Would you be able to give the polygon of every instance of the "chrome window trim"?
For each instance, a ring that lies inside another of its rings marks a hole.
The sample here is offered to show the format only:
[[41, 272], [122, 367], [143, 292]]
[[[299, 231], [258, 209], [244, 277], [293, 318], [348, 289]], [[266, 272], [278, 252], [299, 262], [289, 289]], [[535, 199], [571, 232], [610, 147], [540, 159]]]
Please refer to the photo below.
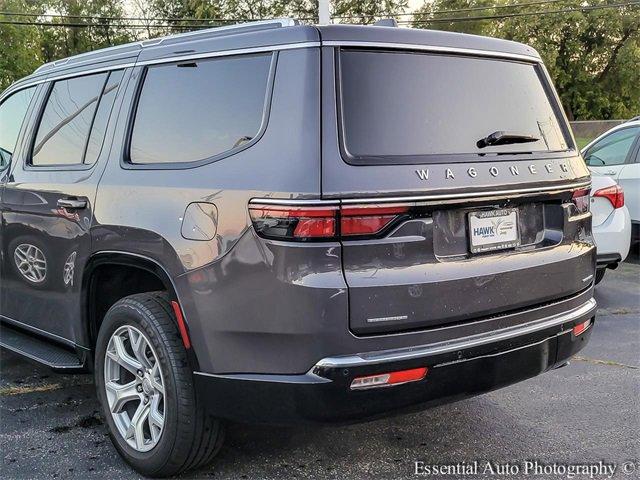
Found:
[[395, 49], [414, 50], [437, 53], [448, 53], [469, 55], [518, 60], [536, 63], [542, 63], [541, 57], [537, 56], [489, 50], [485, 50], [466, 48], [441, 46], [418, 44], [357, 41], [333, 41], [323, 41], [321, 46], [342, 47], [384, 48], [391, 49]]
[[258, 47], [241, 48], [237, 49], [208, 52], [198, 54], [175, 56], [136, 62], [136, 66], [144, 66], [193, 60], [229, 56], [250, 54], [255, 53], [262, 53], [295, 49], [319, 47], [321, 42], [301, 42], [297, 43], [276, 45], [269, 45]]
[[208, 52], [199, 54], [169, 57], [150, 60], [139, 62], [130, 62], [107, 66], [60, 75], [55, 75], [28, 82], [18, 84], [8, 87], [0, 96], [0, 101], [15, 90], [26, 88], [44, 83], [70, 78], [133, 67], [159, 64], [190, 60], [229, 56], [246, 54], [259, 53], [317, 47], [321, 46], [321, 42], [303, 42], [274, 45]]
[[350, 368], [418, 358], [426, 356], [449, 353], [461, 350], [480, 346], [525, 335], [580, 319], [584, 316], [595, 312], [597, 305], [595, 299], [591, 298], [578, 307], [569, 311], [524, 324], [450, 341], [445, 341], [429, 345], [407, 349], [392, 351], [374, 352], [336, 357], [328, 357], [321, 360], [308, 372], [311, 373], [317, 368]]
[[109, 66], [88, 70], [84, 70], [62, 75], [42, 78], [42, 79], [17, 85], [15, 88], [9, 87], [0, 97], [0, 102], [8, 95], [15, 91], [45, 83], [54, 82], [67, 79], [85, 76], [117, 70], [123, 70], [135, 66], [135, 62], [131, 63], [127, 63]]

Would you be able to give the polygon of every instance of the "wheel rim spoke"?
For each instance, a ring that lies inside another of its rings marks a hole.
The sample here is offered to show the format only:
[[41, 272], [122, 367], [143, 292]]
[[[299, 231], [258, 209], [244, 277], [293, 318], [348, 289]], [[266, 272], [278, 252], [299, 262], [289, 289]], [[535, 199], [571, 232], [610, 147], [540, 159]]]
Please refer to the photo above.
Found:
[[109, 357], [131, 373], [135, 375], [138, 371], [142, 369], [142, 365], [139, 361], [128, 354], [125, 347], [123, 339], [119, 336], [112, 338], [114, 350], [106, 352], [109, 356]]
[[149, 361], [146, 356], [146, 350], [148, 346], [147, 341], [141, 333], [136, 332], [133, 328], [129, 328], [128, 332], [133, 352], [137, 361], [142, 365], [140, 366], [149, 367], [150, 365]]
[[155, 351], [145, 334], [135, 327], [127, 325], [119, 328], [113, 333], [107, 346], [104, 368], [104, 385], [108, 406], [118, 432], [131, 447], [142, 452], [151, 450], [160, 440], [165, 423], [164, 380], [162, 369]]
[[36, 246], [28, 244], [21, 244], [15, 248], [13, 255], [16, 266], [23, 276], [34, 283], [40, 283], [44, 281], [46, 277], [47, 262], [43, 252]]
[[164, 387], [162, 382], [162, 378], [159, 367], [158, 362], [151, 368], [150, 376], [151, 384], [155, 391], [163, 395], [164, 395]]
[[113, 381], [110, 381], [105, 384], [108, 396], [111, 395], [110, 404], [111, 413], [120, 413], [128, 402], [141, 400], [141, 396], [136, 387], [136, 380], [124, 385], [119, 384]]
[[148, 417], [150, 409], [149, 405], [147, 404], [140, 403], [130, 423], [125, 435], [125, 439], [132, 439], [137, 449], [139, 450], [143, 450], [145, 446], [144, 428], [144, 424]]
[[150, 408], [149, 417], [149, 427], [153, 440], [157, 441], [164, 425], [164, 415], [159, 411], [160, 397], [161, 396], [155, 395], [152, 399]]

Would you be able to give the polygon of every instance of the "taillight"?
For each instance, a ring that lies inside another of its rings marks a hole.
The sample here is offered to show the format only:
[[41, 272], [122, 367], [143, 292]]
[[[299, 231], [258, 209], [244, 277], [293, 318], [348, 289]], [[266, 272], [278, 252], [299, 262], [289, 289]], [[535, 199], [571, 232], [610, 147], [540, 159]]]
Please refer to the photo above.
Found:
[[371, 235], [378, 233], [384, 229], [400, 215], [408, 213], [410, 207], [401, 205], [387, 206], [374, 205], [370, 206], [343, 207], [340, 211], [341, 217], [341, 236]]
[[249, 204], [250, 216], [255, 229], [258, 234], [267, 238], [298, 241], [335, 240], [342, 237], [357, 238], [371, 237], [381, 234], [404, 215], [409, 213], [410, 205], [383, 205], [325, 206], [287, 206], [260, 204]]
[[338, 206], [306, 207], [261, 205], [256, 204], [249, 207], [250, 216], [257, 233], [268, 238], [302, 241], [306, 240], [335, 238], [337, 234], [337, 218]]
[[581, 214], [589, 212], [589, 202], [590, 198], [589, 193], [590, 193], [589, 189], [581, 189], [573, 192], [572, 199], [572, 203], [576, 206], [577, 214]]
[[618, 184], [595, 191], [592, 195], [595, 197], [600, 197], [607, 198], [615, 210], [624, 206], [624, 192], [622, 188]]

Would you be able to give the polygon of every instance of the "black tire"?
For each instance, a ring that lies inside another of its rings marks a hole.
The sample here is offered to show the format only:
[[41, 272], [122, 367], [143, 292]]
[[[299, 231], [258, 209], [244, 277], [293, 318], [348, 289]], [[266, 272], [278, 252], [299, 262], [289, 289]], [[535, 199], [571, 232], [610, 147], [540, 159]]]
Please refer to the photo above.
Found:
[[602, 281], [604, 277], [606, 272], [606, 268], [601, 268], [603, 269], [597, 269], [595, 275], [595, 284], [597, 285]]
[[[154, 477], [166, 477], [203, 466], [212, 461], [222, 445], [225, 429], [220, 421], [207, 414], [195, 391], [192, 371], [176, 323], [169, 299], [164, 292], [152, 292], [129, 296], [120, 300], [109, 309], [100, 328], [96, 346], [95, 375], [97, 393], [113, 444], [123, 458], [142, 475]], [[104, 369], [105, 355], [109, 340], [114, 332], [123, 325], [134, 326], [146, 335], [156, 352], [164, 377], [165, 422], [158, 444], [147, 452], [140, 452], [130, 446], [121, 435], [116, 427], [109, 409], [105, 391]]]

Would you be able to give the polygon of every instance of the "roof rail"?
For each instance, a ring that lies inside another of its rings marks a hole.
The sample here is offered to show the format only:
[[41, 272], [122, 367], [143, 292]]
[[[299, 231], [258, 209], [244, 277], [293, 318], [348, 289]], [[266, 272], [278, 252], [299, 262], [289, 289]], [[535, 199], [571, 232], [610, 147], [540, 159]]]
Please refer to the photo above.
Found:
[[398, 23], [396, 19], [394, 18], [385, 18], [377, 21], [372, 25], [376, 26], [393, 27], [398, 27]]
[[178, 39], [197, 35], [212, 34], [229, 34], [238, 33], [239, 30], [255, 31], [277, 27], [287, 27], [294, 26], [298, 24], [297, 20], [290, 18], [276, 18], [276, 19], [253, 21], [203, 29], [156, 38], [143, 41], [141, 43], [143, 47], [155, 46], [160, 44], [167, 40], [174, 39]]
[[250, 31], [266, 29], [277, 27], [287, 27], [294, 26], [298, 24], [297, 20], [290, 18], [277, 18], [268, 20], [253, 21], [203, 29], [146, 40], [119, 45], [93, 51], [83, 53], [44, 64], [37, 68], [34, 72], [34, 74], [48, 67], [58, 67], [80, 58], [105, 52], [111, 52], [136, 46], [140, 49], [159, 45], [168, 40], [178, 39], [196, 35], [217, 34], [230, 34], [238, 33], [242, 30]]

